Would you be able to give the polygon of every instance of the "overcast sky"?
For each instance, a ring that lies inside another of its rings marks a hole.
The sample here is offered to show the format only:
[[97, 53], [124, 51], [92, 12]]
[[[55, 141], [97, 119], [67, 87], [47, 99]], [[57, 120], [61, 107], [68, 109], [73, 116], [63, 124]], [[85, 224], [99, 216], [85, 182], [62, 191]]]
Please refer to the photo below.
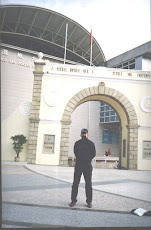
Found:
[[90, 32], [92, 26], [93, 35], [100, 45], [102, 49], [107, 60], [129, 50], [138, 46], [151, 40], [151, 20], [150, 13], [151, 9], [150, 4], [151, 0], [14, 0], [1, 0], [1, 4], [20, 4], [37, 6], [50, 9], [60, 13], [76, 21], [84, 27]]

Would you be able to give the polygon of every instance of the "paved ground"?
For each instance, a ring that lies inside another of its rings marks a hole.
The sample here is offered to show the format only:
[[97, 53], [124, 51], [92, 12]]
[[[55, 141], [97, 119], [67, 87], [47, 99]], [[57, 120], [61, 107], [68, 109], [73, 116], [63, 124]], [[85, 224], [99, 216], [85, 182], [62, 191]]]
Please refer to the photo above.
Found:
[[8, 163], [2, 165], [2, 199], [3, 203], [2, 208], [3, 228], [19, 228], [20, 226], [28, 228], [49, 228], [64, 227], [67, 229], [71, 227], [151, 227], [151, 217], [143, 216], [141, 217], [131, 214], [130, 211], [135, 208], [143, 208], [147, 210], [151, 210], [151, 198], [150, 194], [151, 188], [151, 171], [137, 171], [129, 170], [107, 169], [93, 169], [93, 205], [92, 209], [87, 208], [85, 201], [85, 184], [82, 176], [79, 191], [77, 205], [73, 208], [69, 207], [74, 169], [73, 167], [49, 166], [24, 164], [18, 163]]

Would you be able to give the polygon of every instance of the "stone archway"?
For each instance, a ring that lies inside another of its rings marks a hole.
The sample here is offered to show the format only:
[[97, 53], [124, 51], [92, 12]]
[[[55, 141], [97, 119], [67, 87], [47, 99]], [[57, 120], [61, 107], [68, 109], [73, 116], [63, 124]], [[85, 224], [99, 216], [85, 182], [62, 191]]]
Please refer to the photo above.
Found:
[[61, 135], [60, 148], [60, 158], [59, 165], [68, 165], [68, 158], [69, 136], [69, 132], [71, 120], [71, 115], [74, 109], [82, 103], [87, 98], [91, 96], [95, 96], [99, 95], [103, 96], [107, 96], [115, 100], [123, 109], [125, 113], [127, 118], [128, 139], [128, 143], [127, 154], [128, 152], [127, 161], [128, 161], [127, 168], [130, 169], [137, 169], [137, 165], [138, 143], [138, 122], [137, 115], [133, 106], [126, 96], [124, 95], [120, 92], [112, 88], [107, 87], [106, 88], [104, 83], [102, 81], [98, 86], [90, 87], [82, 90], [73, 96], [65, 107], [62, 119]]

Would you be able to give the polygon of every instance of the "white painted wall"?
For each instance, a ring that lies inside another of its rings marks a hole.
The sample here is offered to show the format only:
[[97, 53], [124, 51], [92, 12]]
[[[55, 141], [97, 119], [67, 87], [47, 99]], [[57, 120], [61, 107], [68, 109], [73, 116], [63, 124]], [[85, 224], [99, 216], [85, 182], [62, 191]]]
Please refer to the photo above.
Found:
[[[138, 75], [142, 74], [150, 76], [150, 72], [137, 71], [131, 70], [120, 70], [121, 75], [119, 76], [112, 73], [114, 72], [118, 72], [118, 70], [101, 67], [94, 68], [77, 66], [65, 65], [66, 71], [57, 70], [58, 66], [64, 68], [64, 65], [52, 65], [44, 68], [49, 72], [44, 74], [43, 78], [41, 99], [40, 116], [41, 121], [40, 122], [38, 134], [38, 145], [36, 162], [43, 164], [58, 164], [59, 154], [60, 149], [61, 121], [65, 106], [72, 97], [81, 90], [93, 86], [97, 86], [102, 81], [104, 82], [106, 87], [110, 87], [124, 94], [130, 101], [133, 105], [137, 114], [140, 127], [139, 129], [138, 142], [138, 169], [151, 169], [151, 160], [142, 160], [142, 140], [151, 140], [151, 113], [146, 113], [141, 109], [140, 104], [141, 99], [146, 96], [151, 96], [151, 77], [139, 77]], [[3, 75], [2, 82], [2, 108], [3, 112], [2, 133], [2, 160], [7, 160], [14, 161], [15, 153], [12, 147], [10, 136], [18, 134], [24, 134], [28, 140], [29, 130], [29, 116], [26, 116], [20, 113], [20, 104], [25, 101], [31, 102], [32, 95], [33, 69], [30, 61], [31, 67], [27, 67], [16, 64], [20, 61], [16, 56], [18, 51], [10, 51], [10, 56], [4, 57], [8, 61], [2, 61], [2, 71]], [[42, 152], [41, 152], [43, 144], [43, 137], [44, 133], [56, 135], [56, 139], [55, 154], [50, 156], [43, 156]], [[44, 98], [47, 93], [51, 105], [51, 100], [54, 102], [55, 97], [55, 106], [50, 106], [46, 104]], [[21, 161], [26, 161], [26, 157], [27, 143], [21, 155]], [[122, 135], [126, 137], [126, 118], [121, 119], [124, 129]], [[119, 107], [112, 101], [113, 107], [117, 109], [121, 117], [122, 118], [124, 116]], [[25, 59], [22, 59], [23, 64], [27, 62], [32, 56], [23, 53]], [[80, 72], [76, 73], [68, 71], [71, 67], [74, 69], [80, 69]], [[90, 137], [95, 143], [95, 136], [91, 135], [91, 125], [90, 128]], [[82, 128], [87, 124], [82, 122], [81, 126]], [[150, 66], [150, 62], [143, 65]], [[79, 137], [80, 133], [76, 137], [76, 141]], [[15, 63], [11, 62], [11, 60], [17, 61]], [[94, 113], [92, 117], [95, 121]], [[127, 75], [129, 74], [133, 75], [130, 77]], [[70, 148], [69, 155], [71, 152]], [[74, 117], [74, 112], [72, 116]]]
[[[11, 136], [16, 136], [14, 135], [22, 134], [26, 137], [28, 142], [30, 122], [29, 121], [29, 116], [26, 116], [20, 113], [20, 108], [18, 108], [10, 117], [2, 122], [2, 135], [1, 139], [2, 153], [2, 161], [14, 161], [14, 159], [16, 156], [16, 154], [12, 147], [13, 147], [12, 144]], [[27, 143], [23, 145], [23, 150], [20, 154], [20, 161], [26, 162], [27, 149], [28, 143], [27, 141]]]
[[148, 71], [150, 71], [151, 69], [151, 59], [147, 58], [143, 58], [142, 61], [142, 69]]
[[[92, 86], [96, 86], [102, 81], [104, 82], [106, 87], [110, 87], [120, 92], [126, 96], [130, 101], [134, 107], [136, 111], [138, 117], [138, 121], [140, 126], [144, 126], [151, 127], [150, 113], [145, 113], [140, 107], [140, 100], [145, 96], [151, 96], [150, 85], [151, 82], [146, 79], [141, 79], [137, 77], [137, 71], [128, 71], [133, 74], [133, 78], [127, 77], [118, 77], [113, 78], [111, 75], [113, 73], [108, 69], [99, 69], [98, 67], [96, 74], [91, 74], [86, 77], [75, 74], [70, 74], [62, 72], [56, 70], [51, 72], [49, 67], [47, 71], [52, 73], [45, 74], [43, 77], [42, 92], [41, 98], [40, 119], [43, 120], [48, 120], [51, 122], [53, 121], [54, 123], [61, 120], [63, 115], [64, 109], [68, 102], [75, 94], [84, 89]], [[112, 100], [110, 103], [116, 110], [119, 114], [122, 122], [122, 139], [127, 138], [127, 131], [126, 126], [127, 124], [126, 117], [123, 112], [123, 109], [120, 108], [116, 101]], [[44, 96], [48, 91], [50, 92], [52, 91], [56, 93], [56, 106], [50, 106], [45, 103]], [[138, 153], [141, 157], [142, 153], [141, 144], [142, 140], [139, 133], [138, 149]], [[56, 148], [57, 150], [55, 154], [57, 159], [59, 152], [59, 147], [60, 143], [58, 141]], [[143, 164], [143, 168], [149, 169], [148, 167], [150, 160], [148, 162]], [[52, 124], [49, 124], [49, 134], [54, 128]], [[42, 137], [40, 134], [38, 142], [42, 143]], [[141, 130], [142, 136], [143, 136], [147, 129]], [[47, 159], [44, 155], [43, 163], [47, 163]], [[140, 169], [140, 156], [138, 158], [138, 166]], [[151, 138], [151, 129], [149, 128], [148, 134]], [[86, 126], [86, 121], [84, 122], [81, 127]], [[126, 158], [122, 158], [123, 162], [127, 162]], [[41, 150], [37, 150], [37, 155], [39, 152]], [[69, 151], [71, 155], [71, 147]], [[99, 77], [96, 76], [99, 72]], [[57, 128], [58, 124], [54, 126]], [[82, 66], [77, 68], [83, 68]], [[92, 135], [92, 140], [94, 138]], [[126, 71], [123, 72], [126, 74]], [[97, 69], [95, 68], [94, 71]]]

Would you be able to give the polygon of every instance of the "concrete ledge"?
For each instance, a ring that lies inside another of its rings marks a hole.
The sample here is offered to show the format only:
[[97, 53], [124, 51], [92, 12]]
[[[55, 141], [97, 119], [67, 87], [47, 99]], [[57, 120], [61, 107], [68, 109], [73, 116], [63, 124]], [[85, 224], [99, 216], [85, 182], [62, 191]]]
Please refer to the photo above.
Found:
[[[106, 168], [104, 169], [108, 168], [112, 169], [117, 168], [117, 166], [119, 162], [119, 157], [96, 157], [93, 161], [92, 159], [92, 164], [94, 168]], [[68, 164], [70, 167], [74, 167], [75, 165], [75, 157], [69, 156], [68, 159]]]

